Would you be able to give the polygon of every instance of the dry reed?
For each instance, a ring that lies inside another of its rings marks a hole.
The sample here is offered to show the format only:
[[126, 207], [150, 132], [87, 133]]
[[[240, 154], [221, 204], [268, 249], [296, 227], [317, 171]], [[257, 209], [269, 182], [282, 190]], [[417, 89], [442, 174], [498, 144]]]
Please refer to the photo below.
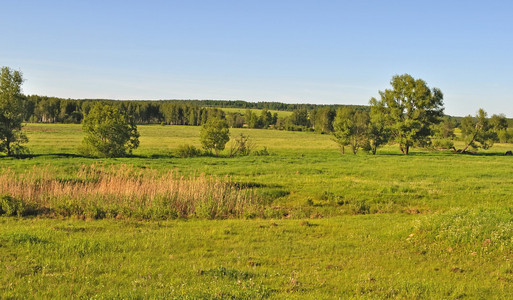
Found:
[[71, 177], [58, 177], [51, 167], [36, 168], [20, 173], [7, 169], [0, 173], [0, 195], [6, 195], [23, 203], [24, 215], [30, 212], [69, 216], [82, 216], [95, 218], [116, 217], [136, 217], [152, 219], [160, 219], [182, 217], [220, 218], [239, 217], [246, 211], [255, 207], [259, 201], [253, 190], [240, 188], [227, 177], [221, 179], [217, 177], [201, 175], [186, 178], [172, 171], [162, 174], [154, 170], [140, 169], [125, 165], [108, 167], [92, 165], [84, 165]]

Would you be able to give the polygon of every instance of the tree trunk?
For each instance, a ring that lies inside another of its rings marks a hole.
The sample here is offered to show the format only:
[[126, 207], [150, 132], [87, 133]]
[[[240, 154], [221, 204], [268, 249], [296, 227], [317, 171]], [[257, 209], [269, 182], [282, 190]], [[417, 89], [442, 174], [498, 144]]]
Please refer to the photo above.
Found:
[[409, 148], [411, 147], [407, 146], [406, 145], [404, 154], [407, 155], [408, 155], [409, 151]]
[[461, 153], [466, 153], [464, 152], [468, 149], [475, 139], [477, 135], [477, 133], [475, 134], [474, 135], [470, 141], [461, 151]]

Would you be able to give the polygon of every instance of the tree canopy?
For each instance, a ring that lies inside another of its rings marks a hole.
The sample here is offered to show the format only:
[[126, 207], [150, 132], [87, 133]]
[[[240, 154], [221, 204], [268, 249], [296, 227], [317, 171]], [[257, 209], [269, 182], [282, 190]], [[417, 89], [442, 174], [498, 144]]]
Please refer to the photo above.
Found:
[[21, 92], [21, 86], [23, 82], [22, 72], [13, 70], [8, 67], [2, 67], [0, 77], [0, 152], [4, 152], [7, 156], [18, 155], [26, 151], [26, 148], [20, 144], [25, 143], [29, 141], [22, 131], [22, 123], [24, 118], [25, 98]]
[[350, 145], [353, 154], [356, 154], [360, 148], [365, 147], [368, 142], [367, 134], [369, 119], [369, 115], [366, 111], [360, 110], [356, 110], [350, 107], [345, 107], [338, 109], [337, 114], [333, 123], [335, 139], [341, 148], [344, 154], [344, 146]]
[[99, 103], [93, 106], [84, 119], [82, 127], [86, 135], [83, 140], [82, 153], [89, 156], [110, 157], [121, 157], [131, 153], [131, 151], [139, 146], [139, 134], [133, 118], [121, 111], [116, 107]]
[[210, 118], [202, 127], [200, 133], [200, 137], [201, 143], [204, 149], [211, 152], [213, 150], [218, 157], [220, 151], [224, 150], [226, 143], [230, 140], [228, 125], [226, 121], [222, 119], [216, 118]]
[[411, 147], [417, 145], [424, 146], [430, 144], [431, 126], [438, 123], [443, 115], [443, 93], [437, 88], [430, 89], [422, 79], [416, 79], [407, 74], [394, 76], [390, 83], [393, 89], [387, 89], [379, 92], [381, 99], [376, 101], [375, 97], [371, 99], [371, 106], [380, 106], [387, 126], [389, 127], [392, 139], [399, 144], [400, 149], [404, 154], [408, 154]]
[[465, 147], [458, 152], [465, 153], [469, 147], [476, 149], [480, 148], [487, 149], [493, 146], [494, 143], [497, 139], [497, 134], [487, 118], [487, 113], [483, 109], [479, 109], [475, 117], [469, 115], [462, 119], [461, 124], [461, 130], [465, 143]]

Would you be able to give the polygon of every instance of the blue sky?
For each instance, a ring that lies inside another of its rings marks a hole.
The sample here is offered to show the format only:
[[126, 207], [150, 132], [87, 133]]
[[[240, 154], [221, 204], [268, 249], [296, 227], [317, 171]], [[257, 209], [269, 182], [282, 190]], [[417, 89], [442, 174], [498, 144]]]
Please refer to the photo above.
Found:
[[473, 114], [481, 107], [491, 114], [502, 113], [513, 118], [513, 5], [511, 1], [359, 1], [151, 1], [30, 1], [2, 1], [0, 12], [0, 26], [3, 30], [0, 51], [0, 66], [8, 66], [22, 71], [26, 80], [23, 87], [24, 93], [71, 98], [147, 99], [237, 99], [251, 101], [276, 101], [290, 103], [347, 104], [367, 104], [371, 97], [378, 97], [378, 91], [388, 88], [392, 75], [406, 73], [425, 80], [429, 86], [440, 88], [444, 94], [446, 113], [453, 115]]

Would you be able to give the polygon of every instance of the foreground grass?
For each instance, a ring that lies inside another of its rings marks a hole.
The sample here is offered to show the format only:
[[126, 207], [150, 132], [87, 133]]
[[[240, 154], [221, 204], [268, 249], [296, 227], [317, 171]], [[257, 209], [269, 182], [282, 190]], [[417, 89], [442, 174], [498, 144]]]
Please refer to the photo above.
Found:
[[[254, 192], [265, 209], [258, 215], [235, 215], [232, 219], [210, 220], [188, 215], [186, 219], [141, 222], [149, 217], [137, 215], [84, 221], [74, 214], [67, 218], [0, 217], [0, 298], [63, 298], [72, 295], [84, 298], [205, 298], [209, 299], [308, 298], [316, 299], [335, 298], [513, 298], [513, 219], [511, 158], [502, 155], [511, 145], [503, 144], [474, 155], [457, 155], [447, 152], [417, 150], [408, 156], [401, 156], [395, 147], [385, 147], [376, 155], [341, 155], [330, 136], [311, 133], [240, 129], [230, 131], [235, 135], [242, 132], [251, 136], [259, 148], [268, 147], [270, 156], [177, 158], [172, 155], [180, 144], [199, 145], [199, 128], [180, 126], [140, 126], [141, 146], [131, 158], [109, 159], [92, 159], [79, 156], [76, 150], [83, 136], [79, 125], [52, 125], [28, 124], [26, 129], [34, 157], [27, 159], [0, 158], [0, 168], [6, 182], [31, 170], [43, 170], [50, 182], [73, 185], [82, 182], [78, 172], [93, 165], [106, 169], [154, 174], [156, 179], [173, 172], [176, 178], [211, 178], [228, 178], [234, 185]], [[114, 186], [123, 186], [123, 179]], [[7, 190], [14, 185], [4, 184]]]
[[[487, 241], [489, 234], [476, 241], [452, 241], [449, 246], [430, 234], [429, 225], [465, 213], [457, 212], [440, 217], [397, 215], [352, 216], [311, 220], [259, 220], [187, 221], [145, 222], [108, 220], [89, 222], [74, 220], [1, 218], [0, 249], [0, 293], [4, 296], [47, 298], [74, 296], [81, 297], [151, 298], [155, 297], [178, 298], [246, 298], [348, 298], [357, 297], [380, 298], [390, 297], [413, 298], [505, 298], [513, 296], [511, 254], [510, 249], [500, 248], [499, 240]], [[503, 212], [478, 213], [483, 223], [498, 215], [504, 228], [510, 219], [501, 219]]]

